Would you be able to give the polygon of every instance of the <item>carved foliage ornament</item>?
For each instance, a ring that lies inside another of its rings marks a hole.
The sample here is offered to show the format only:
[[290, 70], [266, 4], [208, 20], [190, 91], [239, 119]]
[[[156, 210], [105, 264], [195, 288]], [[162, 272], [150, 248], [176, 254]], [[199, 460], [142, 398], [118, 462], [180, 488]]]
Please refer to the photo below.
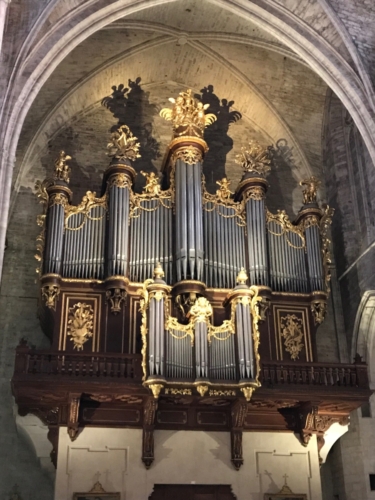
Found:
[[[246, 226], [246, 221], [244, 203], [243, 201], [239, 202], [235, 202], [231, 197], [232, 193], [229, 188], [231, 182], [225, 177], [221, 180], [215, 183], [219, 185], [219, 189], [217, 190], [215, 195], [208, 192], [205, 187], [205, 181], [203, 176], [202, 186], [203, 190], [203, 209], [208, 212], [216, 211], [217, 214], [224, 218], [236, 218], [237, 225], [242, 227]], [[221, 207], [228, 209], [224, 212]]]
[[60, 293], [60, 287], [56, 285], [46, 285], [42, 287], [41, 291], [42, 295], [42, 299], [44, 300], [46, 306], [51, 309], [55, 310], [58, 297]]
[[37, 224], [41, 229], [41, 230], [36, 239], [36, 250], [35, 259], [40, 263], [36, 270], [37, 274], [41, 274], [42, 269], [43, 265], [43, 259], [45, 240], [45, 231], [46, 217], [49, 200], [48, 188], [53, 184], [53, 180], [47, 179], [42, 182], [37, 181], [35, 185], [36, 195], [39, 201], [43, 208], [43, 213], [37, 216]]
[[214, 114], [207, 114], [204, 112], [208, 109], [209, 104], [202, 105], [204, 104], [193, 97], [192, 90], [190, 89], [184, 92], [180, 92], [176, 99], [170, 97], [169, 101], [173, 104], [173, 109], [165, 108], [160, 111], [160, 116], [168, 121], [172, 121], [173, 125], [173, 133], [174, 137], [186, 136], [203, 138], [204, 131], [205, 127], [215, 122], [217, 118]]
[[83, 346], [93, 335], [93, 324], [94, 312], [92, 306], [88, 304], [79, 302], [70, 308], [69, 307], [68, 328], [67, 334], [71, 337], [71, 340], [74, 344], [74, 349], [83, 350]]
[[320, 229], [322, 241], [322, 247], [323, 267], [325, 275], [325, 282], [326, 292], [329, 293], [330, 292], [330, 288], [331, 272], [330, 267], [332, 262], [331, 259], [331, 255], [330, 251], [331, 247], [331, 242], [328, 235], [329, 228], [332, 222], [332, 218], [335, 210], [327, 206], [325, 209], [322, 219], [320, 221]]
[[311, 303], [311, 311], [313, 315], [315, 325], [320, 325], [324, 320], [327, 310], [327, 301], [325, 300], [316, 300]]
[[267, 176], [267, 175], [271, 169], [270, 165], [271, 161], [269, 157], [269, 152], [256, 141], [252, 140], [247, 147], [242, 147], [240, 154], [236, 155], [236, 163], [242, 166], [243, 170], [246, 172], [252, 172], [262, 176]]
[[111, 134], [110, 141], [107, 145], [108, 153], [107, 153], [110, 157], [123, 160], [126, 159], [133, 161], [140, 157], [139, 150], [141, 144], [137, 141], [137, 137], [134, 137], [132, 133], [127, 125], [122, 125], [114, 132]]
[[181, 160], [188, 164], [193, 165], [197, 163], [202, 162], [202, 154], [200, 150], [196, 147], [190, 145], [185, 147], [180, 148], [173, 153], [172, 160], [172, 164], [176, 165], [175, 164], [177, 160]]
[[112, 313], [116, 315], [117, 314], [121, 312], [121, 307], [123, 302], [124, 304], [126, 300], [126, 292], [124, 289], [116, 288], [112, 288], [114, 289], [107, 290], [106, 293], [106, 298], [110, 305], [110, 309]]
[[303, 323], [302, 318], [297, 317], [295, 314], [288, 314], [280, 318], [280, 323], [281, 335], [284, 339], [285, 350], [290, 354], [292, 360], [296, 361], [295, 360], [299, 358], [299, 355], [304, 346], [303, 341], [304, 337], [303, 328]]

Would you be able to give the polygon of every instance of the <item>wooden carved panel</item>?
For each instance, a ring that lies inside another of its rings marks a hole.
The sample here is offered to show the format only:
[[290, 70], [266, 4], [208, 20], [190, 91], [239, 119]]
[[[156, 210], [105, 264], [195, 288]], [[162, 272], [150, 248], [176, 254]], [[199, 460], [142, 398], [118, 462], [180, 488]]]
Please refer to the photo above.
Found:
[[274, 326], [276, 349], [276, 355], [278, 360], [293, 361], [302, 361], [313, 362], [313, 353], [310, 328], [309, 315], [307, 307], [295, 304], [285, 305], [273, 304], [273, 311]]

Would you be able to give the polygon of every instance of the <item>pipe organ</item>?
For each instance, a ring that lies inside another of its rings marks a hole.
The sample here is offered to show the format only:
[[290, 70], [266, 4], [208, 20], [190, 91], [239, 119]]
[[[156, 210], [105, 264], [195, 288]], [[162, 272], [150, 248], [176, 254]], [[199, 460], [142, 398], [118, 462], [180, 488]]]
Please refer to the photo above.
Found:
[[[320, 384], [325, 379], [315, 375], [317, 327], [324, 321], [329, 290], [330, 243], [328, 233], [333, 213], [329, 207], [321, 209], [315, 200], [319, 181], [314, 177], [302, 181], [304, 202], [295, 220], [291, 222], [284, 209], [272, 214], [267, 207], [268, 173], [272, 166], [267, 149], [252, 141], [236, 156], [244, 175], [233, 193], [228, 178], [220, 180], [215, 194], [206, 190], [202, 167], [207, 149], [203, 131], [217, 119], [188, 91], [179, 94], [171, 109], [163, 109], [160, 116], [172, 122], [173, 137], [168, 147], [162, 172], [136, 172], [131, 163], [139, 156], [139, 143], [125, 124], [112, 134], [108, 145], [109, 167], [104, 171], [102, 193], [89, 192], [74, 206], [69, 183], [71, 158], [62, 151], [56, 161], [54, 177], [37, 184], [37, 193], [44, 210], [37, 221], [41, 229], [37, 242], [41, 297], [40, 315], [42, 326], [52, 342], [50, 354], [28, 354], [27, 369], [32, 373], [78, 377], [78, 397], [72, 388], [68, 389], [67, 423], [72, 440], [76, 435], [80, 416], [77, 405], [81, 404], [90, 409], [81, 416], [94, 424], [97, 404], [113, 404], [126, 401], [125, 388], [145, 406], [137, 421], [144, 429], [143, 458], [147, 467], [152, 463], [153, 449], [152, 435], [158, 401], [167, 403], [169, 396], [188, 398], [191, 417], [180, 420], [194, 428], [207, 425], [214, 412], [201, 414], [202, 408], [221, 398], [234, 405], [224, 420], [232, 430], [232, 461], [237, 468], [241, 465], [241, 440], [238, 433], [245, 425], [243, 407], [257, 397], [272, 398], [272, 389], [280, 378], [296, 383]], [[329, 372], [333, 385], [353, 382], [353, 375], [345, 379], [337, 367]], [[143, 192], [134, 192], [133, 183], [138, 173], [146, 177]], [[100, 377], [105, 378], [105, 395], [97, 393]], [[281, 430], [285, 430], [277, 413], [272, 417]], [[90, 380], [97, 377], [98, 386], [91, 387]]]

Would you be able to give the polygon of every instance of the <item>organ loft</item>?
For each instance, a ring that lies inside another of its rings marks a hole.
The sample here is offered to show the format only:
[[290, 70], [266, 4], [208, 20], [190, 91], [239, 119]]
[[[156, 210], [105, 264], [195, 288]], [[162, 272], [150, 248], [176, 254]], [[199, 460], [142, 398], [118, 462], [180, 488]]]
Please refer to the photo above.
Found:
[[[273, 168], [269, 150], [255, 141], [243, 146], [236, 160], [244, 172], [237, 188], [225, 177], [217, 183], [216, 194], [207, 192], [202, 167], [207, 147], [203, 133], [217, 118], [188, 90], [178, 95], [160, 114], [171, 123], [172, 137], [166, 152], [161, 173], [140, 172], [146, 182], [142, 194], [132, 190], [136, 172], [131, 164], [139, 155], [139, 143], [125, 124], [112, 133], [108, 146], [109, 165], [104, 171], [101, 193], [88, 191], [79, 204], [72, 203], [70, 156], [62, 150], [55, 163], [53, 175], [37, 184], [37, 194], [44, 212], [37, 219], [41, 230], [37, 241], [40, 293], [39, 316], [43, 330], [50, 340], [50, 349], [43, 351], [21, 342], [17, 349], [12, 387], [20, 415], [35, 413], [48, 426], [54, 466], [59, 467], [62, 440], [78, 444], [86, 431], [126, 429], [140, 437], [138, 445], [142, 466], [151, 471], [157, 467], [159, 449], [155, 437], [159, 431], [191, 432], [191, 440], [201, 432], [222, 433], [230, 438], [223, 460], [238, 475], [246, 464], [245, 450], [255, 433], [283, 433], [293, 438], [293, 449], [302, 450], [314, 441], [317, 465], [330, 427], [347, 425], [349, 413], [369, 399], [367, 367], [358, 357], [353, 364], [322, 363], [317, 360], [316, 339], [326, 314], [330, 291], [330, 252], [329, 229], [334, 212], [327, 206], [321, 208], [317, 202], [318, 178], [312, 177], [301, 182], [303, 205], [293, 222], [281, 207], [275, 214], [267, 209], [268, 172]], [[156, 488], [149, 498], [165, 498]]]

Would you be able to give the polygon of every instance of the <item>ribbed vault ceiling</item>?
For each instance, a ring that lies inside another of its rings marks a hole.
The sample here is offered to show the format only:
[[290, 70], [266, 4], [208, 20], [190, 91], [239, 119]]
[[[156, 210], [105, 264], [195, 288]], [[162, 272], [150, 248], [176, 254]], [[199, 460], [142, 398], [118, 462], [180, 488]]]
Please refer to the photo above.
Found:
[[[145, 155], [137, 164], [137, 169], [159, 169], [171, 134], [170, 124], [164, 122], [157, 114], [179, 90], [190, 87], [198, 94], [206, 87], [206, 98], [218, 103], [222, 118], [226, 112], [228, 120], [212, 134], [206, 174], [208, 184], [213, 188], [216, 179], [224, 175], [224, 163], [229, 177], [238, 182], [241, 173], [234, 162], [235, 155], [249, 139], [255, 138], [265, 145], [273, 144], [277, 152], [277, 160], [271, 178], [271, 196], [277, 205], [287, 204], [290, 212], [298, 210], [301, 199], [296, 182], [304, 176], [321, 171], [321, 135], [326, 85], [287, 48], [251, 23], [212, 4], [195, 0], [188, 0], [151, 8], [117, 21], [91, 36], [66, 57], [42, 88], [27, 116], [18, 146], [15, 179], [16, 193], [21, 187], [31, 188], [38, 177], [45, 176], [60, 148], [72, 153], [77, 176], [72, 175], [72, 187], [89, 189], [106, 166], [105, 147], [110, 127], [118, 122], [110, 111], [101, 106], [102, 99], [112, 93], [112, 87], [133, 82], [130, 92], [142, 102], [129, 109], [129, 126], [139, 133]], [[83, 187], [82, 177], [91, 179]]]

